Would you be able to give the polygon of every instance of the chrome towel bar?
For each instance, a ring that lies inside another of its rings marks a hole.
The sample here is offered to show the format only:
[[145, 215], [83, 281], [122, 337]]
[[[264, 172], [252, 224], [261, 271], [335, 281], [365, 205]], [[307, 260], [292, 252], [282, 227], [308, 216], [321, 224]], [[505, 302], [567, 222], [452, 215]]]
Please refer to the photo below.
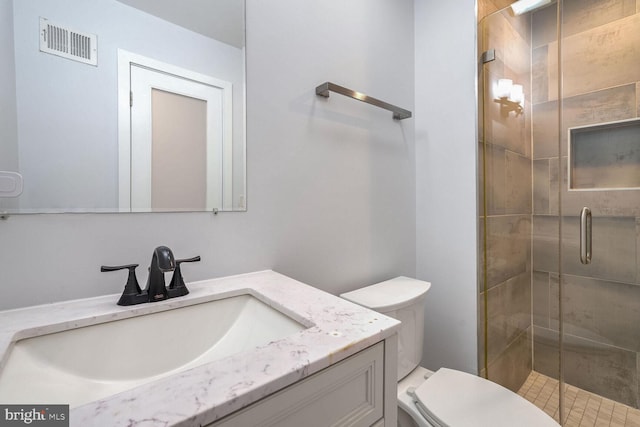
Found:
[[330, 92], [334, 92], [390, 111], [393, 113], [393, 119], [400, 120], [412, 117], [411, 111], [406, 110], [380, 100], [330, 82], [326, 82], [316, 87], [316, 95], [329, 98]]

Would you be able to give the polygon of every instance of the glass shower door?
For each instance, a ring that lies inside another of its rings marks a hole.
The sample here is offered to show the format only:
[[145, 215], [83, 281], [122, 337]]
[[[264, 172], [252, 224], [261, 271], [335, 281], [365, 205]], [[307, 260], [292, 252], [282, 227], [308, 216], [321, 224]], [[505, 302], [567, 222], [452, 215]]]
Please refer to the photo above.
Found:
[[[521, 394], [566, 426], [599, 425], [640, 427], [640, 204], [640, 0], [560, 0], [521, 15], [515, 15], [510, 7], [489, 15], [479, 23], [479, 113], [480, 206], [481, 260], [482, 269], [479, 279], [480, 371], [484, 376]], [[511, 88], [521, 85], [523, 96]]]
[[[479, 295], [482, 331], [479, 338], [482, 357], [479, 370], [485, 377], [518, 393], [535, 403], [552, 417], [560, 418], [560, 366], [558, 304], [550, 298], [550, 287], [558, 284], [559, 260], [548, 252], [558, 253], [559, 233], [552, 220], [559, 216], [558, 191], [553, 192], [548, 177], [558, 177], [558, 135], [559, 123], [557, 87], [542, 67], [547, 64], [550, 53], [547, 45], [557, 40], [555, 16], [544, 10], [516, 15], [508, 8], [483, 18], [479, 24], [479, 51], [481, 55], [479, 70], [480, 110], [479, 143], [481, 211], [480, 219], [482, 266]], [[546, 119], [541, 126], [534, 119], [542, 114]], [[535, 233], [544, 226], [544, 236]]]
[[560, 184], [561, 214], [553, 226], [561, 229], [561, 270], [559, 285], [550, 290], [552, 297], [560, 301], [562, 325], [562, 371], [566, 386], [564, 396], [566, 425], [581, 425], [587, 422], [632, 426], [640, 426], [640, 230], [640, 50], [640, 5], [630, 1], [598, 0], [562, 0], [560, 7], [562, 18], [559, 62], [562, 81], [559, 175], [554, 185]]

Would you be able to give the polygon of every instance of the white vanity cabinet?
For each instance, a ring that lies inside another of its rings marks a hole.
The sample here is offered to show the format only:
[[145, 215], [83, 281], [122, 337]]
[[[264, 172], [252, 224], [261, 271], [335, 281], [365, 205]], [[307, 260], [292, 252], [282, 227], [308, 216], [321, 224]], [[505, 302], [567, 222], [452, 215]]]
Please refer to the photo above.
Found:
[[[399, 321], [271, 271], [265, 271], [189, 283], [189, 295], [155, 303], [122, 307], [116, 305], [119, 294], [0, 312], [0, 394], [20, 405], [36, 388], [42, 392], [36, 400], [70, 405], [70, 427], [176, 426], [266, 427], [395, 426], [397, 417], [397, 362]], [[145, 342], [138, 331], [150, 328], [161, 330], [170, 339]], [[96, 347], [94, 336], [115, 344], [93, 353], [77, 352], [77, 348]], [[31, 369], [12, 369], [16, 367], [33, 366], [52, 375], [34, 377]], [[62, 395], [60, 389], [50, 384], [70, 384], [71, 394]], [[175, 340], [185, 328], [195, 331], [182, 341]], [[148, 354], [163, 354], [157, 364], [149, 363]], [[137, 362], [124, 370], [116, 359]], [[97, 375], [95, 361], [100, 358], [102, 371]], [[16, 394], [28, 384], [24, 397]], [[40, 365], [29, 365], [35, 359]], [[182, 329], [169, 330], [174, 325]]]
[[360, 426], [364, 427], [384, 425], [384, 368], [385, 346], [384, 340], [344, 360], [298, 382], [212, 424], [208, 427], [248, 427], [252, 426], [269, 427], [295, 427]]

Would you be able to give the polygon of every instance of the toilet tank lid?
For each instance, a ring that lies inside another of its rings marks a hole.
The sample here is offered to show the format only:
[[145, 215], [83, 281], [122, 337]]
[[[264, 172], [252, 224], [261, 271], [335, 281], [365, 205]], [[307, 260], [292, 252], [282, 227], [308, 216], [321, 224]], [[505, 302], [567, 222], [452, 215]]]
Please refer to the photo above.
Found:
[[343, 298], [363, 306], [383, 313], [388, 311], [392, 311], [412, 304], [424, 296], [431, 286], [429, 282], [402, 276], [339, 295]]

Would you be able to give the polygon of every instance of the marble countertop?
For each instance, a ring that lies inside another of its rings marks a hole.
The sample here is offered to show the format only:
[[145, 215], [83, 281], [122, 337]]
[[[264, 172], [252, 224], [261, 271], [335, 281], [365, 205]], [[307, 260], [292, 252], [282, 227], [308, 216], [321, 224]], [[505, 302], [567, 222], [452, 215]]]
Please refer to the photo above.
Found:
[[399, 327], [398, 321], [362, 307], [272, 271], [259, 272], [189, 283], [189, 295], [155, 303], [123, 307], [115, 305], [120, 295], [111, 295], [37, 306], [0, 312], [0, 374], [14, 341], [95, 324], [128, 318], [243, 294], [250, 294], [307, 327], [300, 332], [260, 347], [177, 373], [171, 376], [71, 409], [70, 414], [70, 426], [201, 426], [215, 421], [299, 380], [317, 372], [392, 335]]

